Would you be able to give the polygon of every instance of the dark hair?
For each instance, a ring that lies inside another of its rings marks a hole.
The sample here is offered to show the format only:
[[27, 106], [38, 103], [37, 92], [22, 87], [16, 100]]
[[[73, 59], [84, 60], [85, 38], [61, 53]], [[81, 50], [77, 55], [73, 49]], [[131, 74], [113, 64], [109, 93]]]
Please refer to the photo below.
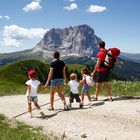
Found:
[[57, 51], [55, 52], [54, 52], [53, 56], [55, 59], [59, 59], [60, 55], [61, 54]]
[[100, 49], [101, 48], [105, 48], [105, 42], [104, 41], [100, 41], [99, 44]]
[[80, 70], [85, 74], [89, 73], [88, 72], [87, 68], [85, 67], [84, 67]]

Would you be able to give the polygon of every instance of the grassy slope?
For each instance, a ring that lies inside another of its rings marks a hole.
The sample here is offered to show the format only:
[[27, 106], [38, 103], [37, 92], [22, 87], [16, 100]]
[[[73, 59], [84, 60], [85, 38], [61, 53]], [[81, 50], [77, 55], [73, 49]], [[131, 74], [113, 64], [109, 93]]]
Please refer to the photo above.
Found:
[[[0, 68], [0, 93], [1, 97], [3, 95], [23, 94], [25, 94], [26, 90], [26, 85], [24, 84], [28, 79], [27, 73], [29, 69], [34, 69], [36, 70], [38, 74], [38, 78], [41, 82], [43, 84], [45, 83], [48, 75], [49, 69], [49, 64], [45, 63], [35, 60], [23, 60], [25, 61], [20, 61], [12, 63], [9, 64]], [[79, 76], [80, 79], [81, 74], [78, 74], [82, 66], [83, 65], [71, 65], [71, 64], [66, 68], [67, 70], [67, 77], [69, 77], [70, 73], [74, 72], [77, 73]], [[44, 91], [43, 89], [39, 90], [42, 92], [48, 92], [48, 88]]]
[[[25, 61], [21, 61], [9, 64], [5, 66], [0, 68], [0, 96], [5, 95], [21, 94], [25, 94], [26, 90], [26, 85], [24, 84], [27, 79], [28, 79], [27, 75], [27, 71], [30, 69], [35, 69], [38, 73], [39, 77], [37, 78], [43, 83], [46, 81], [48, 72], [49, 72], [49, 64], [43, 63], [39, 61], [35, 60], [23, 60]], [[111, 83], [111, 87], [113, 95], [117, 96], [118, 95], [133, 95], [140, 96], [140, 92], [139, 94], [140, 88], [140, 82], [120, 82], [112, 81]], [[66, 68], [68, 81], [69, 79], [69, 75], [73, 72], [74, 72], [78, 75], [78, 79], [81, 79], [81, 74], [80, 72], [83, 65], [73, 64], [68, 64]], [[95, 90], [95, 86], [90, 88], [90, 93], [93, 94], [94, 94]], [[69, 89], [67, 86], [64, 88], [64, 92], [67, 94], [69, 93]], [[41, 93], [48, 93], [49, 88], [48, 88], [44, 91], [45, 90], [40, 90]], [[102, 94], [106, 94], [106, 90], [102, 90]]]
[[[17, 122], [16, 120], [16, 122], [12, 120], [7, 119], [4, 115], [0, 114], [0, 140], [49, 140], [51, 139], [47, 136], [42, 135], [41, 133], [42, 129], [38, 127], [39, 128], [34, 128], [28, 125], [26, 125], [23, 123]], [[56, 138], [55, 136], [54, 139], [58, 140], [57, 136]]]
[[26, 88], [24, 83], [25, 83], [28, 78], [27, 75], [28, 70], [31, 69], [35, 69], [38, 73], [39, 77], [38, 78], [43, 84], [46, 80], [46, 79], [49, 69], [49, 65], [36, 60], [24, 60], [26, 61], [21, 61], [9, 64], [5, 66], [0, 69], [0, 90], [1, 90], [0, 94], [2, 95], [9, 94], [9, 95], [16, 94], [21, 94], [25, 93]]

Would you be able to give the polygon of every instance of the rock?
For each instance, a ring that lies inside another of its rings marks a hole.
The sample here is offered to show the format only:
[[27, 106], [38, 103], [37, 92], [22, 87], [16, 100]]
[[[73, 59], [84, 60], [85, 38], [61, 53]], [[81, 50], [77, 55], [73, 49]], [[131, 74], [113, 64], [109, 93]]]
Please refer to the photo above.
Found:
[[82, 134], [81, 133], [81, 138], [87, 138], [87, 137], [86, 133]]
[[80, 26], [76, 26], [62, 29], [52, 29], [45, 34], [43, 38], [37, 45], [34, 49], [34, 51], [39, 51], [44, 52], [44, 55], [47, 56], [52, 56], [52, 53], [57, 50], [60, 51], [61, 55], [66, 56], [83, 56], [94, 57], [97, 55], [98, 49], [97, 45], [101, 39], [97, 37], [94, 33], [94, 31], [90, 26], [86, 25], [78, 25]]

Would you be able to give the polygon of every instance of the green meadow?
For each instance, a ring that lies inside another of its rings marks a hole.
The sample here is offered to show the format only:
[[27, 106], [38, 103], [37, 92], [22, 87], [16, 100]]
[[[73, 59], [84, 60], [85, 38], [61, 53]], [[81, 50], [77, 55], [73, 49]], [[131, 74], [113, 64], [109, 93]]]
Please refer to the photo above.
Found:
[[[25, 61], [20, 61], [12, 63], [9, 64], [0, 68], [0, 96], [9, 95], [18, 95], [25, 94], [26, 90], [26, 86], [25, 83], [28, 79], [27, 73], [29, 69], [34, 69], [37, 71], [38, 75], [38, 79], [41, 81], [42, 85], [46, 82], [49, 71], [49, 65], [48, 63], [44, 63], [36, 60], [23, 60]], [[121, 78], [116, 77], [113, 75], [111, 75], [111, 79], [112, 79], [110, 83], [111, 87], [112, 95], [115, 96], [140, 96], [140, 82], [138, 81], [123, 81], [117, 80]], [[66, 66], [67, 82], [69, 79], [69, 75], [73, 72], [77, 74], [79, 81], [81, 78], [81, 69], [83, 66], [84, 65], [73, 64], [69, 64]], [[49, 93], [49, 87], [45, 89], [41, 88], [39, 89], [39, 93], [46, 94], [44, 93]], [[65, 86], [64, 89], [64, 93], [67, 95], [69, 95], [69, 90], [68, 86]], [[90, 88], [90, 93], [93, 95], [95, 91], [95, 86], [91, 87]], [[106, 95], [106, 91], [104, 89], [104, 84], [102, 87], [101, 95]], [[89, 70], [89, 72], [91, 71], [91, 67], [89, 66], [87, 66]], [[79, 90], [79, 92], [81, 88], [80, 86]]]

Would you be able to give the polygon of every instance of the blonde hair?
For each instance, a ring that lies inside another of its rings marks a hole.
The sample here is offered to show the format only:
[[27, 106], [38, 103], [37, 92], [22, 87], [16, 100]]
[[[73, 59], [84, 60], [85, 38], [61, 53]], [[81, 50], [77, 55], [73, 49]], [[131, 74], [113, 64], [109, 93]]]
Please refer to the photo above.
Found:
[[73, 72], [70, 76], [70, 80], [76, 80], [77, 79], [77, 75], [74, 73]]

